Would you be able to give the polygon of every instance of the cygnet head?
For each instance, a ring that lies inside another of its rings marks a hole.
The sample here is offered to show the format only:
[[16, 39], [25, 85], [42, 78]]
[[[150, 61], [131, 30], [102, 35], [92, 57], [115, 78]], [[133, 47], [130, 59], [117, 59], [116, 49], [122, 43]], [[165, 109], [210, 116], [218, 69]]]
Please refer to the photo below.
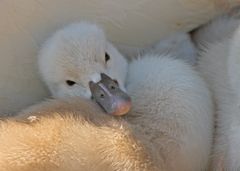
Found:
[[98, 25], [87, 23], [80, 23], [78, 24], [73, 24], [55, 33], [44, 45], [40, 52], [38, 64], [40, 73], [44, 81], [47, 85], [55, 98], [73, 96], [81, 96], [89, 99], [91, 96], [89, 85], [89, 81], [98, 82], [101, 78], [101, 73], [105, 73], [118, 82], [119, 86], [122, 90], [125, 90], [124, 84], [127, 71], [127, 61], [110, 42], [108, 42], [102, 29], [97, 26]]

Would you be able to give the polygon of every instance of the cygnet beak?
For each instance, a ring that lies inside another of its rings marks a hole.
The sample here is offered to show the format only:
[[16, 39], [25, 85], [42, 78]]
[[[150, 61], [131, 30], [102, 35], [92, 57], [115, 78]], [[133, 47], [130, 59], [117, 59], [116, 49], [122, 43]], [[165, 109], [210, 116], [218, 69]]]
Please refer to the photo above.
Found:
[[129, 95], [120, 89], [116, 81], [112, 79], [108, 76], [105, 74], [101, 74], [101, 79], [99, 82], [95, 83], [92, 81], [89, 82], [89, 86], [93, 97], [95, 100], [108, 114], [115, 115], [119, 116], [127, 114], [131, 108], [131, 99]]

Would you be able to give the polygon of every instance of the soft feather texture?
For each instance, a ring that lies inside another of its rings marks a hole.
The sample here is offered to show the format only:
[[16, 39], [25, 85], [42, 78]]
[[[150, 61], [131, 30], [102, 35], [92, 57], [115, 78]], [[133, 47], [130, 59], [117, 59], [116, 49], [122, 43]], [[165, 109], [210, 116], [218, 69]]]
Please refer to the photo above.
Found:
[[230, 13], [229, 15], [225, 14], [227, 15], [222, 15], [196, 30], [193, 34], [193, 40], [198, 48], [202, 50], [206, 50], [204, 49], [210, 44], [216, 43], [222, 41], [231, 37], [233, 33], [237, 28], [240, 23], [239, 19], [238, 19], [234, 17], [230, 17]]
[[[204, 52], [200, 53], [198, 70], [202, 73], [209, 85], [213, 93], [216, 105], [216, 113], [217, 121], [215, 142], [213, 156], [212, 166], [211, 170], [216, 171], [236, 171], [240, 169], [240, 145], [240, 116], [239, 118], [240, 110], [239, 106], [240, 104], [240, 93], [239, 89], [240, 85], [240, 69], [239, 71], [240, 63], [239, 52], [240, 35], [239, 20], [229, 18], [229, 21], [224, 18], [213, 22], [211, 27], [202, 28], [203, 30], [209, 37], [204, 41], [208, 43], [209, 39], [215, 40], [211, 43], [205, 44]], [[215, 25], [217, 30], [223, 30], [217, 36], [217, 31], [211, 38], [211, 33], [215, 27]], [[224, 36], [220, 42], [216, 41], [215, 42], [216, 37], [221, 37], [224, 31], [228, 34]], [[230, 33], [229, 28], [233, 28]], [[218, 25], [221, 28], [217, 28]]]
[[[38, 56], [38, 61], [39, 71], [43, 80], [46, 84], [55, 98], [59, 98], [71, 96], [81, 96], [90, 99], [91, 95], [89, 84], [90, 81], [97, 82], [100, 80], [100, 74], [104, 73], [108, 75], [113, 79], [117, 80], [120, 88], [125, 91], [125, 79], [128, 67], [127, 61], [109, 41], [107, 40], [103, 30], [98, 26], [96, 24], [84, 22], [80, 22], [65, 27], [59, 30], [50, 37], [45, 43]], [[75, 84], [71, 86], [65, 83], [68, 80], [73, 81]], [[105, 61], [105, 57], [106, 53], [109, 57], [109, 61]]]
[[127, 123], [120, 119], [105, 115], [99, 107], [92, 102], [78, 98], [61, 100], [51, 100], [32, 107], [24, 111], [18, 116], [9, 120], [0, 122], [0, 166], [2, 171], [92, 171], [119, 171], [123, 170], [130, 171], [138, 170], [149, 171], [155, 170], [152, 162], [139, 141], [135, 138], [135, 134], [139, 135], [135, 130], [128, 127]]
[[[178, 35], [172, 36], [160, 43], [149, 52], [146, 53], [130, 63], [126, 85], [127, 91], [132, 98], [133, 109], [124, 117], [130, 125], [142, 135], [142, 137], [138, 137], [152, 157], [154, 163], [157, 163], [157, 167], [164, 171], [201, 171], [206, 169], [212, 141], [212, 106], [210, 94], [204, 82], [193, 69], [190, 65], [184, 62], [183, 59], [195, 59], [191, 52], [183, 51], [181, 47], [185, 49], [194, 49], [188, 35], [184, 33]], [[73, 25], [55, 34], [45, 46], [40, 57], [40, 70], [44, 79], [51, 89], [58, 88], [58, 94], [54, 97], [63, 97], [58, 95], [70, 96], [74, 95], [83, 97], [81, 89], [78, 85], [59, 89], [59, 86], [66, 85], [65, 80], [71, 77], [72, 73], [78, 75], [74, 81], [87, 85], [92, 73], [99, 73], [106, 70], [104, 67], [101, 71], [98, 66], [102, 66], [103, 55], [97, 49], [106, 49], [104, 46], [107, 42], [102, 33], [94, 25], [94, 29], [86, 29], [93, 26], [86, 24]], [[122, 62], [115, 62], [124, 57], [119, 54], [115, 56], [111, 50], [107, 49], [112, 61], [107, 67], [112, 68], [108, 74], [115, 73], [115, 75], [124, 75], [127, 70], [126, 64]], [[184, 58], [185, 54], [189, 54], [188, 58]], [[79, 67], [71, 67], [74, 63]], [[125, 78], [120, 80], [125, 83]], [[70, 61], [73, 58], [75, 62]], [[71, 73], [65, 72], [71, 70]], [[172, 47], [173, 43], [176, 46]], [[176, 57], [181, 59], [175, 59]]]
[[132, 112], [126, 115], [128, 121], [137, 126], [142, 133], [141, 134], [146, 138], [143, 142], [150, 152], [154, 154], [154, 158], [160, 166], [160, 170], [167, 171], [202, 171], [206, 169], [208, 164], [209, 155], [212, 143], [213, 120], [212, 116], [213, 112], [211, 96], [204, 81], [201, 78], [190, 66], [181, 60], [176, 59], [163, 55], [154, 55], [146, 54], [146, 55], [130, 64], [127, 82], [127, 92], [131, 95], [133, 104]]
[[6, 112], [6, 114], [18, 111], [49, 96], [48, 92], [40, 81], [37, 71], [36, 60], [37, 53], [42, 43], [46, 39], [56, 30], [69, 23], [81, 21], [91, 21], [100, 23], [107, 31], [109, 40], [114, 41], [114, 43], [125, 47], [122, 51], [132, 55], [133, 49], [143, 48], [158, 41], [159, 39], [176, 31], [188, 31], [206, 22], [218, 14], [230, 8], [239, 4], [239, 0], [139, 0], [126, 1], [98, 0], [67, 0], [40, 0], [32, 0], [16, 1], [2, 0], [0, 8], [0, 56], [1, 60], [0, 67], [0, 109], [1, 115]]
[[195, 65], [196, 63], [196, 57], [197, 57], [195, 45], [193, 43], [191, 39], [190, 34], [182, 32], [178, 32], [174, 34], [173, 34], [162, 39], [156, 44], [152, 47], [146, 50], [148, 54], [149, 52], [149, 51], [154, 54], [160, 54], [169, 55], [169, 57], [183, 60], [188, 63], [192, 65]]
[[101, 112], [98, 106], [89, 101], [82, 100], [78, 97], [72, 100], [55, 100], [31, 107], [23, 112], [17, 117], [17, 121], [11, 120], [1, 121], [0, 140], [0, 166], [3, 171], [16, 171], [21, 170], [28, 171], [58, 170], [62, 171], [73, 170], [112, 170], [130, 170], [142, 170], [151, 171], [155, 170], [168, 171], [205, 171], [208, 165], [208, 159], [212, 141], [212, 106], [210, 94], [204, 82], [190, 66], [182, 61], [162, 55], [142, 56], [142, 58], [131, 63], [127, 81], [127, 89], [133, 100], [133, 108], [126, 117], [120, 118], [114, 118], [106, 115]]

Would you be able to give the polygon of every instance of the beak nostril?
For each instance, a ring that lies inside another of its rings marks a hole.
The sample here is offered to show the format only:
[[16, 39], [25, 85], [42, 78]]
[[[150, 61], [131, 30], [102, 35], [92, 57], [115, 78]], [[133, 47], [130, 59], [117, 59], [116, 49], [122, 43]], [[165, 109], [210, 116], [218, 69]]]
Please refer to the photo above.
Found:
[[104, 98], [104, 94], [101, 94], [100, 97], [103, 98]]

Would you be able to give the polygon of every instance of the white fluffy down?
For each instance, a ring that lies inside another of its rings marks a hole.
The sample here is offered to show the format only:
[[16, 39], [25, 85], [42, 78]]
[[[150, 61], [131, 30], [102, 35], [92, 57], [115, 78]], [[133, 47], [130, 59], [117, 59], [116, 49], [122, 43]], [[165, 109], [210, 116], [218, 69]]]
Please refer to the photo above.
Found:
[[[40, 53], [38, 62], [40, 74], [41, 74], [44, 81], [47, 85], [54, 97], [80, 96], [90, 98], [91, 94], [88, 85], [90, 81], [100, 81], [100, 73], [105, 73], [117, 80], [121, 88], [124, 90], [124, 82], [127, 70], [127, 61], [115, 48], [111, 43], [106, 40], [104, 33], [101, 29], [94, 24], [86, 23], [77, 23], [66, 27], [61, 30], [56, 32], [44, 45]], [[67, 79], [76, 83], [74, 85], [70, 86], [66, 83]], [[105, 53], [107, 53], [110, 57], [109, 61], [105, 61]]]
[[[183, 56], [181, 52], [175, 51], [174, 53], [168, 52], [168, 55], [160, 54], [147, 53], [130, 63], [126, 84], [127, 91], [132, 98], [133, 103], [133, 107], [129, 114], [124, 119], [141, 132], [139, 138], [155, 160], [159, 168], [168, 171], [202, 171], [206, 169], [208, 165], [208, 160], [212, 142], [213, 121], [212, 118], [212, 103], [210, 94], [205, 83], [191, 66], [183, 61], [170, 56], [172, 54]], [[55, 97], [62, 97], [75, 95], [80, 96], [86, 96], [87, 86], [93, 75], [98, 75], [102, 72], [105, 72], [117, 80], [123, 85], [125, 81], [125, 77], [127, 69], [127, 64], [125, 60], [111, 44], [106, 39], [102, 31], [94, 25], [84, 23], [70, 26], [56, 33], [45, 45], [39, 58], [39, 63], [41, 74]], [[165, 43], [157, 45], [156, 52], [160, 53], [161, 49], [170, 48], [172, 41], [182, 40], [182, 35], [175, 40], [172, 38]], [[68, 87], [65, 82], [68, 78], [77, 82], [76, 87]], [[104, 62], [104, 56], [105, 52], [109, 53], [110, 59], [109, 64]], [[188, 38], [183, 40], [189, 41]]]
[[212, 114], [213, 112], [210, 94], [205, 83], [193, 69], [182, 61], [177, 59], [172, 59], [172, 57], [163, 55], [150, 55], [146, 54], [143, 58], [132, 62], [129, 67], [129, 73], [127, 81], [127, 92], [131, 95], [133, 103], [133, 108], [131, 113], [127, 117], [128, 121], [139, 126], [143, 136], [147, 138], [145, 144], [158, 162], [162, 169], [168, 171], [203, 171], [208, 167], [209, 155], [211, 150], [213, 127], [213, 121]]
[[[207, 81], [213, 93], [216, 104], [216, 108], [217, 126], [213, 156], [212, 166], [211, 170], [216, 171], [236, 171], [240, 170], [240, 115], [240, 90], [239, 92], [240, 83], [240, 29], [239, 25], [240, 21], [237, 19], [223, 17], [213, 22], [210, 27], [206, 26], [203, 30], [199, 30], [200, 34], [204, 33], [204, 37], [195, 40], [198, 41], [205, 42], [205, 47], [199, 58], [199, 70], [203, 75]], [[221, 30], [218, 34], [217, 30]], [[215, 32], [212, 36], [213, 30]]]

